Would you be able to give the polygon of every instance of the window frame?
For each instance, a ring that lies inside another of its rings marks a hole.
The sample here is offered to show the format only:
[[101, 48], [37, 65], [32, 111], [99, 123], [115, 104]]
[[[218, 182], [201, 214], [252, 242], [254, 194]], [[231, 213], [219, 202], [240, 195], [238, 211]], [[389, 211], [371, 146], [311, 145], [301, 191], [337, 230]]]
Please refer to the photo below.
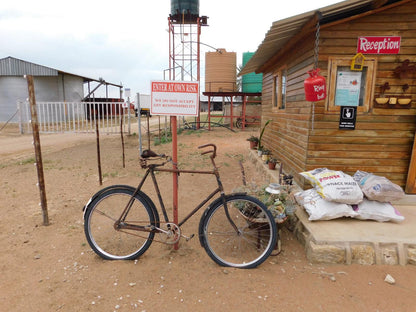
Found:
[[[328, 62], [328, 85], [326, 105], [326, 110], [329, 112], [340, 112], [341, 106], [335, 105], [336, 89], [336, 83], [337, 77], [338, 67], [346, 67], [350, 68], [352, 59], [343, 57], [329, 57]], [[357, 113], [364, 113], [368, 112], [372, 109], [373, 105], [374, 92], [376, 76], [377, 66], [377, 58], [366, 57], [364, 63], [364, 67], [366, 67], [366, 72], [365, 77], [365, 82], [364, 89], [365, 93], [363, 97], [363, 106], [357, 106]]]
[[[278, 111], [283, 110], [286, 108], [287, 100], [286, 102], [287, 90], [287, 67], [285, 66], [281, 68], [274, 72], [273, 77], [273, 92], [272, 105], [273, 111]], [[283, 85], [283, 79], [285, 83]]]

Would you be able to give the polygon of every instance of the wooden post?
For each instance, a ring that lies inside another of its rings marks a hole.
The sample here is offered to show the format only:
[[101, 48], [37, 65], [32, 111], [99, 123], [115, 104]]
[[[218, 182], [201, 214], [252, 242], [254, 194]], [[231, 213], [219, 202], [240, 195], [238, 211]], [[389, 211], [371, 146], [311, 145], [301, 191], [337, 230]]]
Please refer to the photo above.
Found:
[[99, 184], [102, 185], [102, 176], [101, 165], [100, 150], [99, 131], [98, 119], [99, 116], [94, 113], [95, 119], [96, 136], [97, 154], [98, 173], [99, 177]]
[[31, 120], [34, 143], [36, 160], [36, 164], [38, 177], [38, 183], [39, 187], [41, 204], [43, 219], [43, 225], [49, 225], [49, 219], [48, 215], [46, 194], [44, 177], [43, 166], [39, 133], [39, 129], [37, 115], [35, 94], [33, 76], [30, 75], [26, 76], [28, 86], [29, 100], [30, 104], [31, 116]]
[[[120, 130], [122, 146], [122, 163], [124, 169], [125, 167], [125, 147], [124, 143], [123, 128], [124, 110], [121, 103], [120, 107], [121, 111], [120, 128]], [[130, 125], [129, 126], [130, 128]]]

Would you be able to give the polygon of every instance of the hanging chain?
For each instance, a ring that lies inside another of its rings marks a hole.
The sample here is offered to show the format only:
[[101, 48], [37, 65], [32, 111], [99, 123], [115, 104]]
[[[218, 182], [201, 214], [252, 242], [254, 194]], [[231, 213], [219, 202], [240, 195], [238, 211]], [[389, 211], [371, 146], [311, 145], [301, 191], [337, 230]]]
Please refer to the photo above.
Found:
[[[315, 48], [314, 46], [314, 69], [315, 71], [318, 67], [319, 49], [320, 28], [320, 24], [319, 19], [316, 25]], [[315, 102], [313, 102], [312, 105], [312, 131], [314, 131], [314, 127], [315, 111]]]
[[314, 69], [318, 68], [319, 49], [320, 29], [320, 25], [319, 20], [316, 25], [316, 33], [315, 40], [314, 57]]

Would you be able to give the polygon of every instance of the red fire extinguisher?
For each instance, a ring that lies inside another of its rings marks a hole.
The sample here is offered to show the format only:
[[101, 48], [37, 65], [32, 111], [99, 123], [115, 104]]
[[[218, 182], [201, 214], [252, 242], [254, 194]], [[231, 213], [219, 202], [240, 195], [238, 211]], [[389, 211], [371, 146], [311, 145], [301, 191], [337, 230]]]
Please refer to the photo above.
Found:
[[324, 77], [319, 75], [320, 68], [316, 68], [307, 72], [311, 76], [304, 80], [305, 99], [308, 101], [314, 102], [324, 100], [326, 97], [326, 82]]

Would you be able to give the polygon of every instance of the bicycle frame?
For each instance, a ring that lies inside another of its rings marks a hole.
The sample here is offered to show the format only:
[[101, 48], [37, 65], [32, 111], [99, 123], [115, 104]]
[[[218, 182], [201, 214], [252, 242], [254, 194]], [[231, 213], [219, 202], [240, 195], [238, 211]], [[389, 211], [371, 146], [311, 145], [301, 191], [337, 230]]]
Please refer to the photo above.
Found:
[[[213, 154], [210, 158], [214, 168], [213, 170], [192, 170], [172, 168], [159, 168], [167, 163], [166, 162], [161, 164], [151, 164], [147, 166], [147, 169], [145, 174], [119, 218], [115, 223], [115, 227], [136, 230], [149, 230], [148, 227], [123, 223], [124, 222], [133, 203], [135, 196], [140, 192], [142, 187], [150, 174], [156, 192], [165, 222], [168, 223], [170, 222], [163, 200], [155, 174], [155, 172], [167, 172], [180, 174], [181, 173], [208, 174], [215, 175], [218, 187], [202, 201], [187, 215], [177, 224], [180, 227], [217, 194], [220, 193], [220, 197], [224, 205], [227, 217], [235, 230], [238, 231], [236, 226], [229, 216], [226, 204], [224, 189], [220, 177], [219, 171], [215, 164], [214, 158], [215, 156], [215, 149]], [[154, 227], [150, 230], [154, 230]], [[209, 153], [209, 151], [204, 153]]]

